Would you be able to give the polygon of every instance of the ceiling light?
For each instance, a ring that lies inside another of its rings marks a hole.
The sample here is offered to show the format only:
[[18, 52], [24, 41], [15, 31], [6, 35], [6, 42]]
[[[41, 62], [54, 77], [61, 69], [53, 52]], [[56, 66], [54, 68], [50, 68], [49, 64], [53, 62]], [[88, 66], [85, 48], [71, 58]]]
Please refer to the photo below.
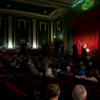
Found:
[[10, 6], [10, 4], [7, 4], [8, 9]]

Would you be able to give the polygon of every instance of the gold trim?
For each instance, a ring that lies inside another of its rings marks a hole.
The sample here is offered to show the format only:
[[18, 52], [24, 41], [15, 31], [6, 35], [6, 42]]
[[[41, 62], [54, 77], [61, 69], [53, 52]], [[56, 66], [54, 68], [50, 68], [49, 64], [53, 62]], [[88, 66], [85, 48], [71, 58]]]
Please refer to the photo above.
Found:
[[[57, 22], [57, 29], [59, 31], [61, 28], [61, 26], [60, 22]], [[58, 27], [59, 26], [60, 24], [60, 27]]]
[[[0, 12], [2, 13], [11, 14], [22, 16], [32, 17], [41, 18], [45, 19], [52, 20], [56, 18], [62, 14], [66, 11], [69, 10], [64, 8], [59, 9], [59, 12], [57, 8], [58, 13], [52, 16], [50, 15], [43, 15], [41, 14], [28, 12], [16, 10], [8, 9], [4, 9], [0, 8]], [[56, 13], [56, 10], [55, 11]]]
[[18, 21], [24, 21], [29, 22], [29, 46], [26, 47], [31, 47], [31, 22], [28, 20], [16, 19], [14, 19], [14, 47], [18, 47], [19, 49], [19, 45], [15, 45], [16, 40], [15, 42], [16, 34], [16, 21], [20, 20]]
[[[54, 1], [44, 0], [40, 0], [46, 2], [53, 4], [55, 3], [56, 5], [60, 5], [64, 6], [68, 5], [66, 6], [71, 7], [71, 5], [65, 4], [68, 2], [64, 2], [60, 3], [61, 0], [59, 2], [58, 0]], [[69, 0], [67, 0], [67, 1], [68, 1]], [[58, 2], [57, 3], [57, 1], [58, 1]], [[62, 3], [63, 3], [63, 4], [62, 5]]]

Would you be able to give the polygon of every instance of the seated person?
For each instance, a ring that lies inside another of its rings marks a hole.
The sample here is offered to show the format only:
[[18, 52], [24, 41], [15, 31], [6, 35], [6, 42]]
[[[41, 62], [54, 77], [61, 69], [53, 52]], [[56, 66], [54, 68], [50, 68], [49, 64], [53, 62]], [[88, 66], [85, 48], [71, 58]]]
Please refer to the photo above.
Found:
[[100, 78], [99, 70], [98, 69], [94, 69], [94, 75], [97, 79]]
[[53, 74], [52, 73], [52, 69], [50, 68], [48, 68], [46, 72], [45, 76], [49, 76], [50, 77], [55, 78]]
[[48, 62], [46, 62], [45, 65], [44, 69], [48, 70], [46, 69], [50, 68], [48, 66]]
[[55, 66], [53, 69], [53, 71], [58, 73], [58, 72], [62, 73], [61, 69], [60, 68], [61, 64], [58, 64], [56, 68]]
[[87, 100], [87, 96], [86, 98], [87, 95], [87, 92], [84, 86], [82, 85], [76, 85], [73, 90], [72, 93], [73, 100]]
[[63, 71], [63, 74], [71, 76], [75, 76], [74, 75], [71, 71], [70, 73], [71, 67], [69, 65], [66, 67], [66, 71]]
[[85, 74], [86, 75], [80, 75], [82, 76], [78, 75], [75, 75], [76, 78], [81, 79], [90, 80], [91, 81], [98, 82], [98, 81], [94, 76], [94, 71], [90, 69], [91, 70], [87, 70]]
[[58, 99], [60, 95], [60, 89], [58, 85], [56, 84], [49, 84], [46, 89], [46, 92], [48, 96], [47, 100], [58, 100]]
[[39, 73], [37, 69], [35, 68], [34, 63], [31, 63], [30, 68], [31, 73], [34, 74], [38, 75]]
[[80, 75], [85, 75], [85, 70], [84, 72], [85, 68], [85, 67], [86, 66], [82, 65], [81, 64], [80, 69], [78, 73]]
[[26, 74], [24, 70], [21, 68], [20, 69], [21, 62], [18, 61], [16, 64], [16, 65], [15, 69], [18, 75], [25, 75]]

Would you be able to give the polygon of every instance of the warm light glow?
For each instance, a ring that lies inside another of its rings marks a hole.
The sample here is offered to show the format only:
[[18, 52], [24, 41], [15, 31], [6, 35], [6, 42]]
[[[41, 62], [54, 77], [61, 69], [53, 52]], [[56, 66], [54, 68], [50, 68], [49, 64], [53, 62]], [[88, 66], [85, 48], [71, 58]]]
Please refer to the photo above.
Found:
[[33, 48], [37, 48], [36, 44], [33, 44]]
[[9, 43], [8, 48], [13, 48], [12, 43]]
[[89, 52], [91, 51], [88, 49], [86, 49], [87, 54]]
[[54, 37], [55, 39], [55, 34]]
[[13, 46], [8, 46], [8, 48], [13, 48]]

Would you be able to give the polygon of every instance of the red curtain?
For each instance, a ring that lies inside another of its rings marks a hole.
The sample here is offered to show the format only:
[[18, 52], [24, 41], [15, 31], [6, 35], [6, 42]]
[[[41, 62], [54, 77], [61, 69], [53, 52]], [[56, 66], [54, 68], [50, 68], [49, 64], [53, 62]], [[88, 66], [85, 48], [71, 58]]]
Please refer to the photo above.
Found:
[[80, 46], [79, 41], [81, 42], [85, 41], [86, 44], [88, 49], [91, 51], [89, 52], [97, 51], [95, 52], [100, 52], [100, 48], [99, 44], [100, 40], [100, 34], [99, 36], [100, 32], [100, 18], [97, 19], [83, 23], [78, 25], [74, 26], [74, 33], [73, 44], [77, 46], [78, 51], [78, 55], [81, 55], [82, 51], [82, 47]]

